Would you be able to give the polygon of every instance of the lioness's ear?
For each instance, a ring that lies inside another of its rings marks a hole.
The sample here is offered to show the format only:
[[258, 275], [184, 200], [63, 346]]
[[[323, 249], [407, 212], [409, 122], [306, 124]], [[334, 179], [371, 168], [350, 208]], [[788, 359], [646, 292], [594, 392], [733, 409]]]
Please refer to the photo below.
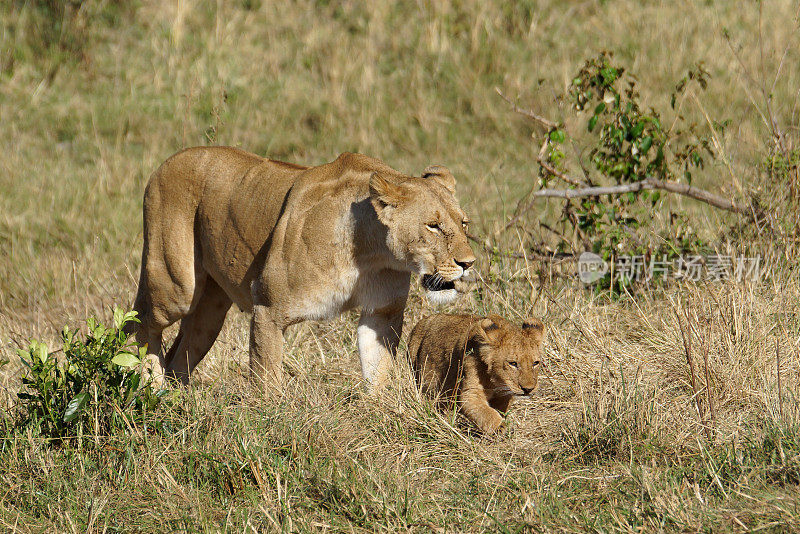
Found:
[[372, 203], [381, 219], [388, 217], [391, 212], [386, 208], [396, 207], [407, 198], [407, 193], [401, 185], [389, 181], [375, 171], [370, 178], [369, 184]]
[[442, 185], [452, 193], [455, 194], [455, 189], [456, 179], [446, 167], [438, 165], [432, 165], [424, 169], [422, 175], [423, 178], [428, 178], [433, 179]]

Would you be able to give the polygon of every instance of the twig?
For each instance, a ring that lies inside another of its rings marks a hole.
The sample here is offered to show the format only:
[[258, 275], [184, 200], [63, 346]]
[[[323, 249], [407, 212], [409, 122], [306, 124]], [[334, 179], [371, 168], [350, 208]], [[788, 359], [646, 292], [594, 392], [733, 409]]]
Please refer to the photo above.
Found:
[[530, 110], [528, 110], [521, 108], [514, 102], [507, 97], [496, 86], [495, 90], [501, 98], [511, 106], [513, 111], [517, 113], [532, 119], [538, 122], [550, 130], [558, 128], [558, 124], [535, 113]]
[[547, 171], [551, 174], [572, 185], [577, 186], [582, 186], [587, 184], [578, 180], [569, 176], [555, 168], [545, 159], [541, 153], [537, 158], [537, 162]]
[[777, 381], [778, 398], [779, 406], [779, 415], [782, 422], [783, 420], [783, 404], [781, 390], [782, 392], [781, 380], [780, 361], [779, 340], [776, 339], [776, 359]]
[[[691, 385], [695, 402], [701, 421], [704, 421], [704, 416], [701, 403], [696, 384], [696, 375], [693, 361], [691, 355], [691, 331], [688, 332], [688, 336], [683, 327], [683, 323], [677, 310], [673, 305], [673, 311], [677, 320], [683, 343], [685, 355], [690, 371], [691, 381]], [[689, 318], [687, 314], [687, 328], [689, 323]]]
[[[537, 185], [535, 182], [530, 188], [527, 193], [518, 200], [517, 205], [514, 211], [515, 215], [512, 219], [510, 223], [506, 224], [504, 227], [499, 229], [494, 232], [493, 237], [496, 237], [510, 228], [521, 216], [528, 208], [522, 209], [523, 202], [530, 197]], [[538, 161], [543, 158], [548, 145], [548, 138], [546, 135], [541, 145], [537, 160]]]
[[[711, 422], [711, 430], [715, 432], [716, 426], [715, 410], [712, 395], [709, 370], [708, 367], [709, 339], [711, 330], [711, 326], [709, 326], [704, 336], [704, 350], [703, 354], [704, 362], [704, 371], [706, 386], [706, 391]], [[712, 312], [712, 322], [713, 320], [713, 310]]]

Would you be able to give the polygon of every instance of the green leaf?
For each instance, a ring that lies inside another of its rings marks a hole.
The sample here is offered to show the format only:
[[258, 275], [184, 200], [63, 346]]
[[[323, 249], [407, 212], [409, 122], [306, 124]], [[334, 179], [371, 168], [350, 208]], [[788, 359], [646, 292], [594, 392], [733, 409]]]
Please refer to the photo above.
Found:
[[593, 114], [597, 115], [601, 114], [606, 108], [606, 106], [605, 102], [600, 102], [596, 107]]
[[140, 362], [139, 358], [132, 354], [127, 352], [120, 352], [112, 359], [112, 363], [122, 367], [132, 367], [139, 364]]
[[661, 124], [658, 118], [657, 117], [653, 117], [651, 120], [652, 122], [658, 130], [661, 130]]
[[616, 80], [618, 76], [618, 70], [612, 67], [607, 67], [600, 70], [600, 73], [603, 78], [605, 83], [610, 85]]
[[135, 311], [130, 311], [125, 314], [122, 321], [123, 325], [129, 322], [141, 323], [137, 316], [139, 314]]
[[113, 319], [114, 325], [117, 330], [121, 330], [123, 323], [123, 311], [119, 308], [115, 307], [113, 313]]
[[565, 140], [565, 135], [564, 131], [559, 129], [554, 129], [556, 130], [551, 131], [549, 135], [551, 141], [554, 142], [559, 143], [563, 143]]
[[129, 382], [128, 395], [129, 395], [138, 390], [142, 375], [139, 373], [133, 373]]
[[48, 357], [47, 346], [44, 344], [34, 340], [31, 344], [31, 354], [36, 356], [43, 363], [47, 361]]
[[81, 413], [89, 399], [89, 391], [76, 395], [68, 404], [63, 417], [63, 421], [69, 423], [76, 419]]
[[639, 149], [642, 154], [646, 154], [649, 149], [651, 148], [653, 140], [651, 136], [645, 136], [641, 141], [639, 145]]
[[593, 131], [598, 121], [598, 116], [596, 115], [594, 116], [589, 119], [587, 128], [589, 132]]
[[652, 192], [651, 201], [654, 207], [660, 198], [660, 192], [658, 191]]

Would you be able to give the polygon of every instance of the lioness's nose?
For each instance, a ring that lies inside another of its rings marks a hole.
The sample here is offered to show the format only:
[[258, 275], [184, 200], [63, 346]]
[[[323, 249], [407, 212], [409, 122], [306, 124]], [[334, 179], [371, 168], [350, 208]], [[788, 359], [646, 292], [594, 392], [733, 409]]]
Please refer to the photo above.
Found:
[[529, 388], [521, 387], [523, 394], [527, 396], [528, 395], [532, 392], [534, 388]]
[[454, 260], [456, 264], [460, 266], [464, 270], [466, 271], [468, 269], [473, 265], [475, 260], [473, 258], [472, 260], [462, 261]]

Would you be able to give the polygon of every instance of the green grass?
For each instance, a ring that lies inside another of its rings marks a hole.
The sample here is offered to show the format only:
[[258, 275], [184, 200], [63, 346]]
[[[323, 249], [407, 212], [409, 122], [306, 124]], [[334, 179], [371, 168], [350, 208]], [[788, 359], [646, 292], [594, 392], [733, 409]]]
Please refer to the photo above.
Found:
[[[476, 232], [504, 251], [520, 252], [553, 237], [537, 224], [557, 220], [562, 203], [541, 201], [513, 230], [496, 234], [537, 179], [536, 157], [544, 130], [512, 112], [494, 88], [541, 114], [565, 123], [579, 146], [587, 139], [573, 113], [555, 99], [586, 59], [607, 48], [638, 79], [641, 101], [666, 110], [675, 83], [700, 60], [712, 74], [708, 90], [686, 98], [679, 112], [703, 128], [707, 116], [732, 123], [716, 140], [719, 161], [696, 176], [696, 184], [728, 197], [753, 192], [769, 205], [779, 196], [764, 172], [771, 142], [760, 83], [771, 93], [770, 111], [797, 148], [797, 89], [800, 85], [797, 1], [779, 0], [759, 3], [634, 1], [430, 2], [364, 5], [354, 2], [177, 2], [90, 0], [75, 12], [49, 1], [17, 0], [0, 4], [0, 359], [12, 362], [0, 368], [0, 523], [9, 531], [419, 531], [576, 532], [799, 530], [797, 393], [800, 375], [796, 343], [799, 290], [795, 237], [730, 231], [735, 220], [684, 198], [671, 198], [651, 230], [661, 230], [671, 210], [686, 210], [706, 241], [724, 252], [730, 240], [743, 251], [762, 254], [771, 272], [762, 283], [677, 284], [613, 300], [577, 286], [570, 265], [478, 253], [479, 289], [453, 310], [543, 318], [548, 326], [545, 375], [536, 397], [515, 406], [503, 436], [481, 438], [452, 413], [439, 413], [415, 391], [404, 366], [387, 392], [375, 400], [362, 393], [355, 344], [355, 315], [291, 328], [286, 343], [287, 390], [281, 398], [263, 399], [245, 381], [248, 318], [234, 311], [191, 388], [151, 416], [154, 424], [62, 447], [11, 427], [8, 410], [19, 386], [20, 365], [13, 350], [35, 337], [52, 344], [64, 324], [77, 327], [92, 313], [107, 321], [114, 306], [132, 303], [141, 251], [141, 197], [148, 175], [170, 154], [190, 144], [228, 144], [287, 161], [319, 165], [345, 151], [364, 152], [412, 174], [433, 163], [447, 165], [458, 178], [458, 193]], [[698, 391], [693, 391], [675, 308], [690, 312]], [[407, 329], [432, 309], [414, 286], [406, 315]], [[777, 386], [776, 345], [780, 346], [781, 391]], [[790, 229], [792, 212], [775, 212]], [[708, 386], [702, 355], [708, 345]]]

